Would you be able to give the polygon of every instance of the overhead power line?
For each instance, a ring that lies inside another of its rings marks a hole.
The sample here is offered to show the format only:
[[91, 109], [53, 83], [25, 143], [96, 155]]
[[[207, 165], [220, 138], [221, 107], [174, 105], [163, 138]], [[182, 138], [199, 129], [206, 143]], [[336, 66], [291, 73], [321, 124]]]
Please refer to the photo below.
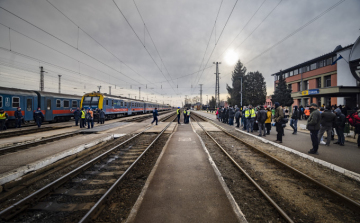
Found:
[[306, 23], [291, 33], [286, 36], [282, 39], [276, 43], [259, 54], [250, 60], [245, 63], [250, 63], [260, 57], [264, 54], [280, 44], [300, 31], [320, 18], [338, 6], [346, 0], [340, 0], [340, 1], [336, 3], [321, 13], [317, 16], [310, 20]]
[[165, 79], [171, 87], [175, 93], [176, 93], [174, 89], [168, 80], [159, 66], [156, 62], [155, 60], [147, 48], [146, 48], [144, 43], [143, 43], [138, 35], [128, 20], [119, 7], [115, 1], [116, 0], [113, 0], [114, 3], [121, 14], [129, 26], [136, 36], [139, 41], [144, 47], [144, 48], [148, 54], [151, 58], [152, 60], [159, 70], [164, 77]]

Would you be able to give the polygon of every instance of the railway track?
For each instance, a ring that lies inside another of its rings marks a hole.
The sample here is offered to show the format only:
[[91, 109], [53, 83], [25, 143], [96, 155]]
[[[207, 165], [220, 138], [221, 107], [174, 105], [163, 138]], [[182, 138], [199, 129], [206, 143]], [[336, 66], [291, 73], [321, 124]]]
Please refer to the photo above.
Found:
[[0, 139], [13, 137], [20, 136], [37, 133], [42, 132], [50, 131], [55, 130], [57, 130], [70, 127], [71, 126], [66, 126], [52, 127], [48, 126], [50, 127], [37, 128], [33, 129], [22, 129], [17, 131], [13, 131], [5, 132], [0, 133]]
[[[360, 203], [323, 184], [298, 170], [247, 143], [243, 140], [213, 122], [201, 117], [196, 114], [192, 114], [192, 118], [202, 129], [205, 134], [221, 151], [226, 157], [246, 179], [254, 185], [254, 188], [259, 191], [282, 217], [282, 220], [288, 222], [330, 221], [349, 222], [359, 222], [360, 218]], [[210, 132], [206, 131], [199, 121], [207, 121], [219, 128], [222, 132]]]
[[143, 134], [147, 129], [118, 144], [105, 152], [38, 190], [0, 212], [0, 218], [4, 221], [15, 220], [13, 221], [41, 222], [72, 222], [76, 221], [85, 222], [94, 218], [106, 207], [106, 202], [119, 184], [138, 162], [144, 156], [170, 125], [171, 121], [159, 134]]

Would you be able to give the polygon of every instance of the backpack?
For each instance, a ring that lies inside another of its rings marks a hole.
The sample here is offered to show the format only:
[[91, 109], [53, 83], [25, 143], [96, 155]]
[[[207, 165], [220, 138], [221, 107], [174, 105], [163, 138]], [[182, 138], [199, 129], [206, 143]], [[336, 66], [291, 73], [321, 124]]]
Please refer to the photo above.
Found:
[[356, 126], [354, 125], [360, 124], [360, 121], [359, 121], [354, 117], [357, 116], [359, 117], [357, 113], [355, 112], [351, 114], [346, 117], [347, 120], [348, 118], [348, 121], [351, 126]]

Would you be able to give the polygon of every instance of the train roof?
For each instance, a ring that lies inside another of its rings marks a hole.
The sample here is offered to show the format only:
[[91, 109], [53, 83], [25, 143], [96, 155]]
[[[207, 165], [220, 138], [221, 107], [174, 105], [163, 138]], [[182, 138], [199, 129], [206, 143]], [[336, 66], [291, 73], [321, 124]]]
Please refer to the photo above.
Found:
[[97, 94], [102, 94], [104, 96], [115, 99], [121, 99], [129, 101], [138, 102], [146, 103], [151, 104], [162, 105], [159, 103], [148, 101], [143, 100], [128, 98], [129, 97], [124, 97], [115, 95], [111, 95], [106, 93], [96, 92], [95, 91], [93, 92], [85, 93], [84, 95], [92, 94], [99, 93]]
[[0, 93], [3, 93], [13, 95], [27, 95], [36, 96], [38, 95], [34, 92], [36, 91], [28, 90], [14, 88], [0, 87]]
[[79, 99], [79, 101], [82, 97], [83, 96], [75, 95], [65, 94], [59, 93], [49, 92], [45, 92], [35, 91], [42, 96], [47, 97], [57, 97], [66, 98]]

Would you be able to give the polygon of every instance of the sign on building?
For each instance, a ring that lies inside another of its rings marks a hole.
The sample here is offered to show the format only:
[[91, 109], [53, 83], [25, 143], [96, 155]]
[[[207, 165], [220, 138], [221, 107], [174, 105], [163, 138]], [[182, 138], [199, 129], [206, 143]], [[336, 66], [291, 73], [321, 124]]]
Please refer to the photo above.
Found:
[[302, 91], [302, 95], [305, 96], [306, 95], [310, 95], [319, 94], [319, 89], [312, 89], [310, 90], [306, 90]]

